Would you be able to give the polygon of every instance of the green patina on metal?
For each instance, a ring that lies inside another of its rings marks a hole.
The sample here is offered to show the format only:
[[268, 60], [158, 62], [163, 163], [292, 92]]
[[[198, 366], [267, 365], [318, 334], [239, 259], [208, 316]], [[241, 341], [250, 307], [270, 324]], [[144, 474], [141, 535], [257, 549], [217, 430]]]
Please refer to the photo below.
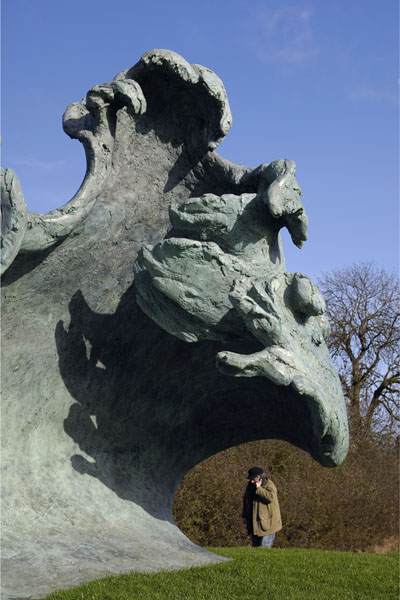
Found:
[[293, 162], [281, 159], [253, 168], [232, 164], [214, 151], [232, 125], [229, 105], [221, 79], [205, 67], [190, 64], [170, 50], [152, 50], [111, 82], [91, 88], [82, 102], [70, 104], [62, 118], [65, 132], [85, 145], [88, 173], [76, 195], [64, 206], [43, 216], [28, 212], [16, 174], [7, 168], [2, 174], [2, 469], [2, 584], [5, 597], [41, 597], [49, 591], [105, 575], [134, 569], [151, 570], [202, 564], [220, 559], [191, 543], [174, 525], [170, 507], [176, 486], [189, 469], [203, 459], [230, 446], [255, 439], [279, 438], [301, 447], [326, 467], [340, 464], [346, 455], [348, 440], [347, 421], [339, 381], [325, 345], [328, 329], [321, 293], [304, 274], [286, 272], [279, 232], [285, 226], [298, 247], [306, 240], [307, 220]]

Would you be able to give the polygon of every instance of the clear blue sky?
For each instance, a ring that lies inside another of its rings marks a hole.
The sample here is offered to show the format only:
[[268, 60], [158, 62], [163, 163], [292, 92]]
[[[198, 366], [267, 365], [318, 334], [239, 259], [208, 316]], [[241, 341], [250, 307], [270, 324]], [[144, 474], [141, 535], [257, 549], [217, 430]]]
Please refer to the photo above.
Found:
[[398, 157], [398, 0], [291, 0], [167, 1], [138, 2], [133, 0], [94, 1], [2, 0], [2, 167], [11, 167], [18, 173], [29, 210], [44, 213], [67, 202], [76, 192], [84, 176], [86, 163], [82, 146], [64, 134], [60, 121], [68, 103], [81, 100], [91, 86], [111, 80], [117, 73], [137, 62], [143, 52], [153, 48], [171, 48], [190, 62], [203, 64], [218, 73], [226, 86], [233, 116], [233, 127], [217, 151], [234, 162], [253, 166], [282, 157], [293, 159], [297, 165], [297, 177], [303, 189], [303, 201], [310, 221], [309, 240], [300, 251], [283, 235], [288, 271], [300, 271], [314, 278], [322, 272], [364, 260], [372, 260], [389, 270], [398, 269]]

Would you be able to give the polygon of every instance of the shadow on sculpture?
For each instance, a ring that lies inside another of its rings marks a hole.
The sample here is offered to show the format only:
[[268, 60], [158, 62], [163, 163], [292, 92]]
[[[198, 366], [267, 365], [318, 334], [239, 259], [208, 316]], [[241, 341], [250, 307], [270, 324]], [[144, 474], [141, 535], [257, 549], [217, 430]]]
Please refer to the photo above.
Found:
[[[170, 341], [168, 335], [142, 313], [136, 304], [134, 288], [132, 286], [125, 294], [114, 314], [97, 314], [89, 308], [81, 292], [76, 292], [69, 305], [70, 321], [67, 330], [60, 321], [55, 332], [60, 372], [68, 391], [75, 400], [64, 423], [64, 430], [75, 441], [86, 456], [77, 453], [70, 458], [73, 468], [82, 474], [87, 474], [97, 478], [121, 498], [140, 504], [148, 512], [159, 518], [171, 518], [165, 506], [158, 507], [138, 492], [138, 477], [144, 486], [149, 479], [156, 477], [158, 486], [163, 489], [167, 485], [170, 490], [176, 483], [177, 472], [166, 471], [165, 451], [188, 434], [180, 432], [179, 421], [185, 418], [185, 401], [190, 402], [185, 389], [185, 380], [191, 372], [191, 388], [196, 389], [193, 359], [187, 352], [185, 343], [177, 339]], [[202, 369], [207, 369], [203, 359]], [[166, 428], [172, 422], [174, 426]]]
[[[227, 447], [231, 438], [230, 428], [237, 437], [244, 412], [248, 414], [251, 429], [256, 428], [255, 434], [241, 433], [237, 443], [250, 436], [256, 439], [260, 428], [258, 403], [263, 402], [262, 387], [251, 390], [246, 380], [233, 380], [219, 373], [215, 368], [215, 354], [220, 344], [201, 342], [188, 349], [186, 343], [170, 336], [144, 315], [135, 302], [135, 291], [132, 286], [124, 296], [114, 314], [98, 315], [90, 309], [79, 290], [70, 301], [70, 322], [67, 330], [60, 321], [55, 331], [60, 373], [69, 392], [75, 400], [64, 423], [64, 430], [77, 443], [84, 454], [76, 454], [71, 457], [72, 467], [80, 473], [96, 477], [120, 497], [142, 505], [144, 509], [157, 517], [171, 520], [171, 516], [164, 506], [158, 509], [138, 492], [138, 477], [144, 486], [149, 477], [156, 477], [158, 486], [171, 494], [185, 473], [202, 458]], [[259, 350], [260, 346], [256, 341], [247, 340], [245, 346], [249, 352]], [[229, 405], [224, 407], [224, 397], [228, 394], [230, 398]], [[233, 342], [223, 347], [234, 349], [238, 346]]]
[[57, 249], [57, 244], [37, 253], [26, 255], [21, 254], [16, 257], [2, 278], [1, 285], [6, 287], [12, 284], [20, 278], [34, 270], [53, 252]]
[[[90, 309], [80, 291], [76, 292], [69, 305], [70, 317], [68, 329], [60, 321], [55, 329], [60, 373], [71, 397], [75, 399], [64, 422], [64, 430], [76, 442], [83, 453], [71, 456], [71, 464], [77, 472], [97, 478], [121, 498], [138, 504], [155, 517], [171, 520], [169, 506], [176, 486], [187, 471], [201, 460], [234, 444], [259, 439], [263, 436], [285, 439], [318, 456], [320, 441], [313, 430], [313, 416], [306, 404], [300, 404], [294, 389], [288, 389], [283, 401], [279, 388], [259, 376], [238, 378], [219, 372], [214, 365], [217, 352], [245, 351], [249, 355], [263, 351], [261, 343], [250, 337], [243, 339], [243, 328], [238, 328], [238, 338], [223, 343], [206, 341], [190, 344], [171, 336], [143, 314], [135, 299], [135, 290], [133, 285], [122, 298], [114, 314], [98, 314]], [[143, 495], [142, 490], [154, 476], [163, 492], [164, 502], [161, 506], [154, 501], [154, 495]], [[328, 433], [326, 443], [332, 443]], [[223, 331], [226, 325], [218, 323]], [[165, 494], [170, 500], [165, 504]]]

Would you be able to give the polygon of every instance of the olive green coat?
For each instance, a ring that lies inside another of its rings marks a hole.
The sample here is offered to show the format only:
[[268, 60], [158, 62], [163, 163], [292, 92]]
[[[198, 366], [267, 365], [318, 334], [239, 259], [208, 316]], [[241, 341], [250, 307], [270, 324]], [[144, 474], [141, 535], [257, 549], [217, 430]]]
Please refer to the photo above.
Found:
[[253, 534], [259, 536], [263, 536], [275, 533], [281, 529], [282, 525], [280, 509], [278, 499], [277, 489], [274, 483], [267, 477], [260, 487], [258, 487], [254, 495], [252, 511], [253, 523]]

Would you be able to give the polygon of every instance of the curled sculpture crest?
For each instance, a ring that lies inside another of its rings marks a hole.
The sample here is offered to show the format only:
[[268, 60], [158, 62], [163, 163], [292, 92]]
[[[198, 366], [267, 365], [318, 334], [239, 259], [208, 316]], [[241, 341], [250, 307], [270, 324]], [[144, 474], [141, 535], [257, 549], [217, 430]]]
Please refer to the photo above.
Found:
[[301, 190], [295, 178], [295, 167], [292, 161], [278, 160], [269, 165], [263, 165], [240, 180], [237, 186], [239, 193], [244, 181], [252, 180], [257, 192], [217, 195], [208, 193], [190, 199], [176, 208], [170, 207], [171, 228], [166, 239], [155, 246], [143, 248], [136, 263], [136, 285], [138, 302], [143, 311], [168, 332], [185, 341], [216, 340], [227, 341], [254, 337], [262, 348], [250, 355], [221, 350], [216, 357], [216, 367], [227, 375], [248, 377], [263, 376], [279, 386], [290, 386], [310, 404], [312, 417], [322, 445], [329, 447], [332, 439], [329, 429], [332, 394], [340, 407], [341, 393], [339, 382], [332, 383], [331, 361], [323, 342], [329, 334], [329, 325], [324, 315], [325, 303], [318, 289], [306, 276], [299, 273], [286, 274], [279, 236], [280, 227], [287, 226], [295, 244], [301, 246], [306, 239], [307, 218], [300, 200]]
[[[88, 170], [79, 191], [66, 205], [45, 215], [28, 212], [16, 174], [10, 169], [1, 172], [2, 226], [1, 248], [3, 329], [3, 449], [5, 499], [3, 506], [4, 582], [11, 596], [34, 592], [38, 596], [54, 589], [52, 574], [56, 565], [59, 588], [111, 572], [198, 564], [219, 559], [189, 542], [172, 522], [171, 506], [174, 490], [186, 472], [202, 459], [237, 443], [270, 437], [284, 439], [306, 450], [324, 466], [338, 466], [346, 455], [348, 444], [347, 420], [340, 383], [325, 343], [329, 331], [322, 294], [306, 275], [286, 272], [279, 231], [286, 226], [294, 244], [300, 248], [307, 238], [307, 220], [293, 162], [284, 158], [252, 168], [234, 164], [219, 156], [215, 149], [231, 127], [231, 114], [223, 83], [212, 71], [165, 49], [146, 52], [137, 64], [117, 75], [112, 81], [92, 88], [81, 102], [70, 104], [63, 115], [65, 133], [84, 144]], [[148, 473], [157, 473], [157, 487], [149, 488]]]

